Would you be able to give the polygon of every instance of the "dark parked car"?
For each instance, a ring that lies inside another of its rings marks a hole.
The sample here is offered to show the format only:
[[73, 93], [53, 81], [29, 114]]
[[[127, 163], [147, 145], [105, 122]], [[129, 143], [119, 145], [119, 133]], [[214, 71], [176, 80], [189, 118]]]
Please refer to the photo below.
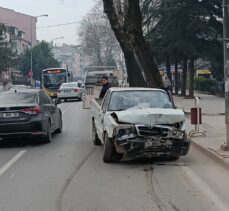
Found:
[[4, 92], [0, 93], [0, 138], [6, 138], [14, 136], [40, 137], [46, 142], [50, 142], [52, 139], [52, 133], [56, 132], [61, 134], [62, 130], [62, 115], [61, 111], [54, 103], [52, 99], [41, 90], [29, 89], [23, 89], [23, 90], [12, 92]]

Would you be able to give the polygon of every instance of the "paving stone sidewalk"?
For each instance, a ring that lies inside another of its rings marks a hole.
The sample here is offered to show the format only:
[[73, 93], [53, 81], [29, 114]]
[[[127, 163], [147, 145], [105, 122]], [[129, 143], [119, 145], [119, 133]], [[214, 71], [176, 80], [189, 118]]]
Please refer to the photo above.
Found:
[[[225, 120], [225, 98], [212, 95], [200, 94], [195, 93], [195, 97], [198, 97], [200, 101], [200, 105], [202, 112], [202, 124], [199, 129], [208, 133], [206, 137], [196, 134], [196, 136], [192, 138], [193, 145], [197, 147], [210, 156], [216, 160], [220, 161], [224, 164], [228, 166], [229, 170], [229, 151], [224, 151], [220, 149], [221, 145], [225, 143], [226, 139]], [[195, 99], [189, 99], [179, 96], [174, 96], [175, 105], [182, 107], [187, 115], [188, 119], [188, 133], [196, 127], [191, 125], [190, 118], [190, 108], [195, 107]]]

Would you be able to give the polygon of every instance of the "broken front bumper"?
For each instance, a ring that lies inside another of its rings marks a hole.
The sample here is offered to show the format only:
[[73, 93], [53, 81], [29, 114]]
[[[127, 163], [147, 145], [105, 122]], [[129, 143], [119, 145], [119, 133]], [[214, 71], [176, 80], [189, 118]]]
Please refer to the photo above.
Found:
[[[142, 125], [141, 127], [136, 127], [138, 131], [134, 131], [133, 127], [125, 128], [125, 132], [121, 131], [122, 135], [120, 137], [120, 130], [119, 130], [115, 140], [115, 146], [117, 152], [122, 154], [129, 159], [133, 157], [133, 158], [144, 157], [177, 157], [186, 155], [188, 153], [190, 146], [190, 140], [187, 136], [185, 132], [180, 130], [169, 127], [155, 126], [152, 128], [147, 127], [147, 131]], [[123, 128], [120, 129], [123, 130]]]
[[119, 141], [115, 141], [115, 145], [117, 153], [121, 153], [125, 156], [123, 157], [132, 158], [145, 157], [149, 158], [154, 157], [177, 157], [186, 155], [189, 151], [190, 145], [190, 139], [188, 138], [182, 140], [178, 139], [158, 140], [146, 138], [145, 139], [141, 138], [136, 138], [132, 139]]

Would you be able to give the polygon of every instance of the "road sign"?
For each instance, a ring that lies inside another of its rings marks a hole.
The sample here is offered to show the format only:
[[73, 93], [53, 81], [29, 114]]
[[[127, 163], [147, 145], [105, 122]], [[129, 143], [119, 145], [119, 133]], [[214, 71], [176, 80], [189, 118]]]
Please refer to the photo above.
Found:
[[29, 70], [29, 74], [28, 72], [30, 78], [32, 78], [33, 74], [32, 70]]

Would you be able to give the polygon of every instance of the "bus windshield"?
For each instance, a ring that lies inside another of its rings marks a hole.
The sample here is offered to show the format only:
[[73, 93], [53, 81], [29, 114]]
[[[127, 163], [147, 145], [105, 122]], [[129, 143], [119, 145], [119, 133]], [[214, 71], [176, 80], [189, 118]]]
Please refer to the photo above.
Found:
[[43, 75], [43, 79], [44, 87], [49, 88], [59, 88], [59, 87], [61, 84], [66, 82], [67, 80], [66, 71], [62, 70], [56, 71], [47, 70], [49, 71], [44, 72]]

